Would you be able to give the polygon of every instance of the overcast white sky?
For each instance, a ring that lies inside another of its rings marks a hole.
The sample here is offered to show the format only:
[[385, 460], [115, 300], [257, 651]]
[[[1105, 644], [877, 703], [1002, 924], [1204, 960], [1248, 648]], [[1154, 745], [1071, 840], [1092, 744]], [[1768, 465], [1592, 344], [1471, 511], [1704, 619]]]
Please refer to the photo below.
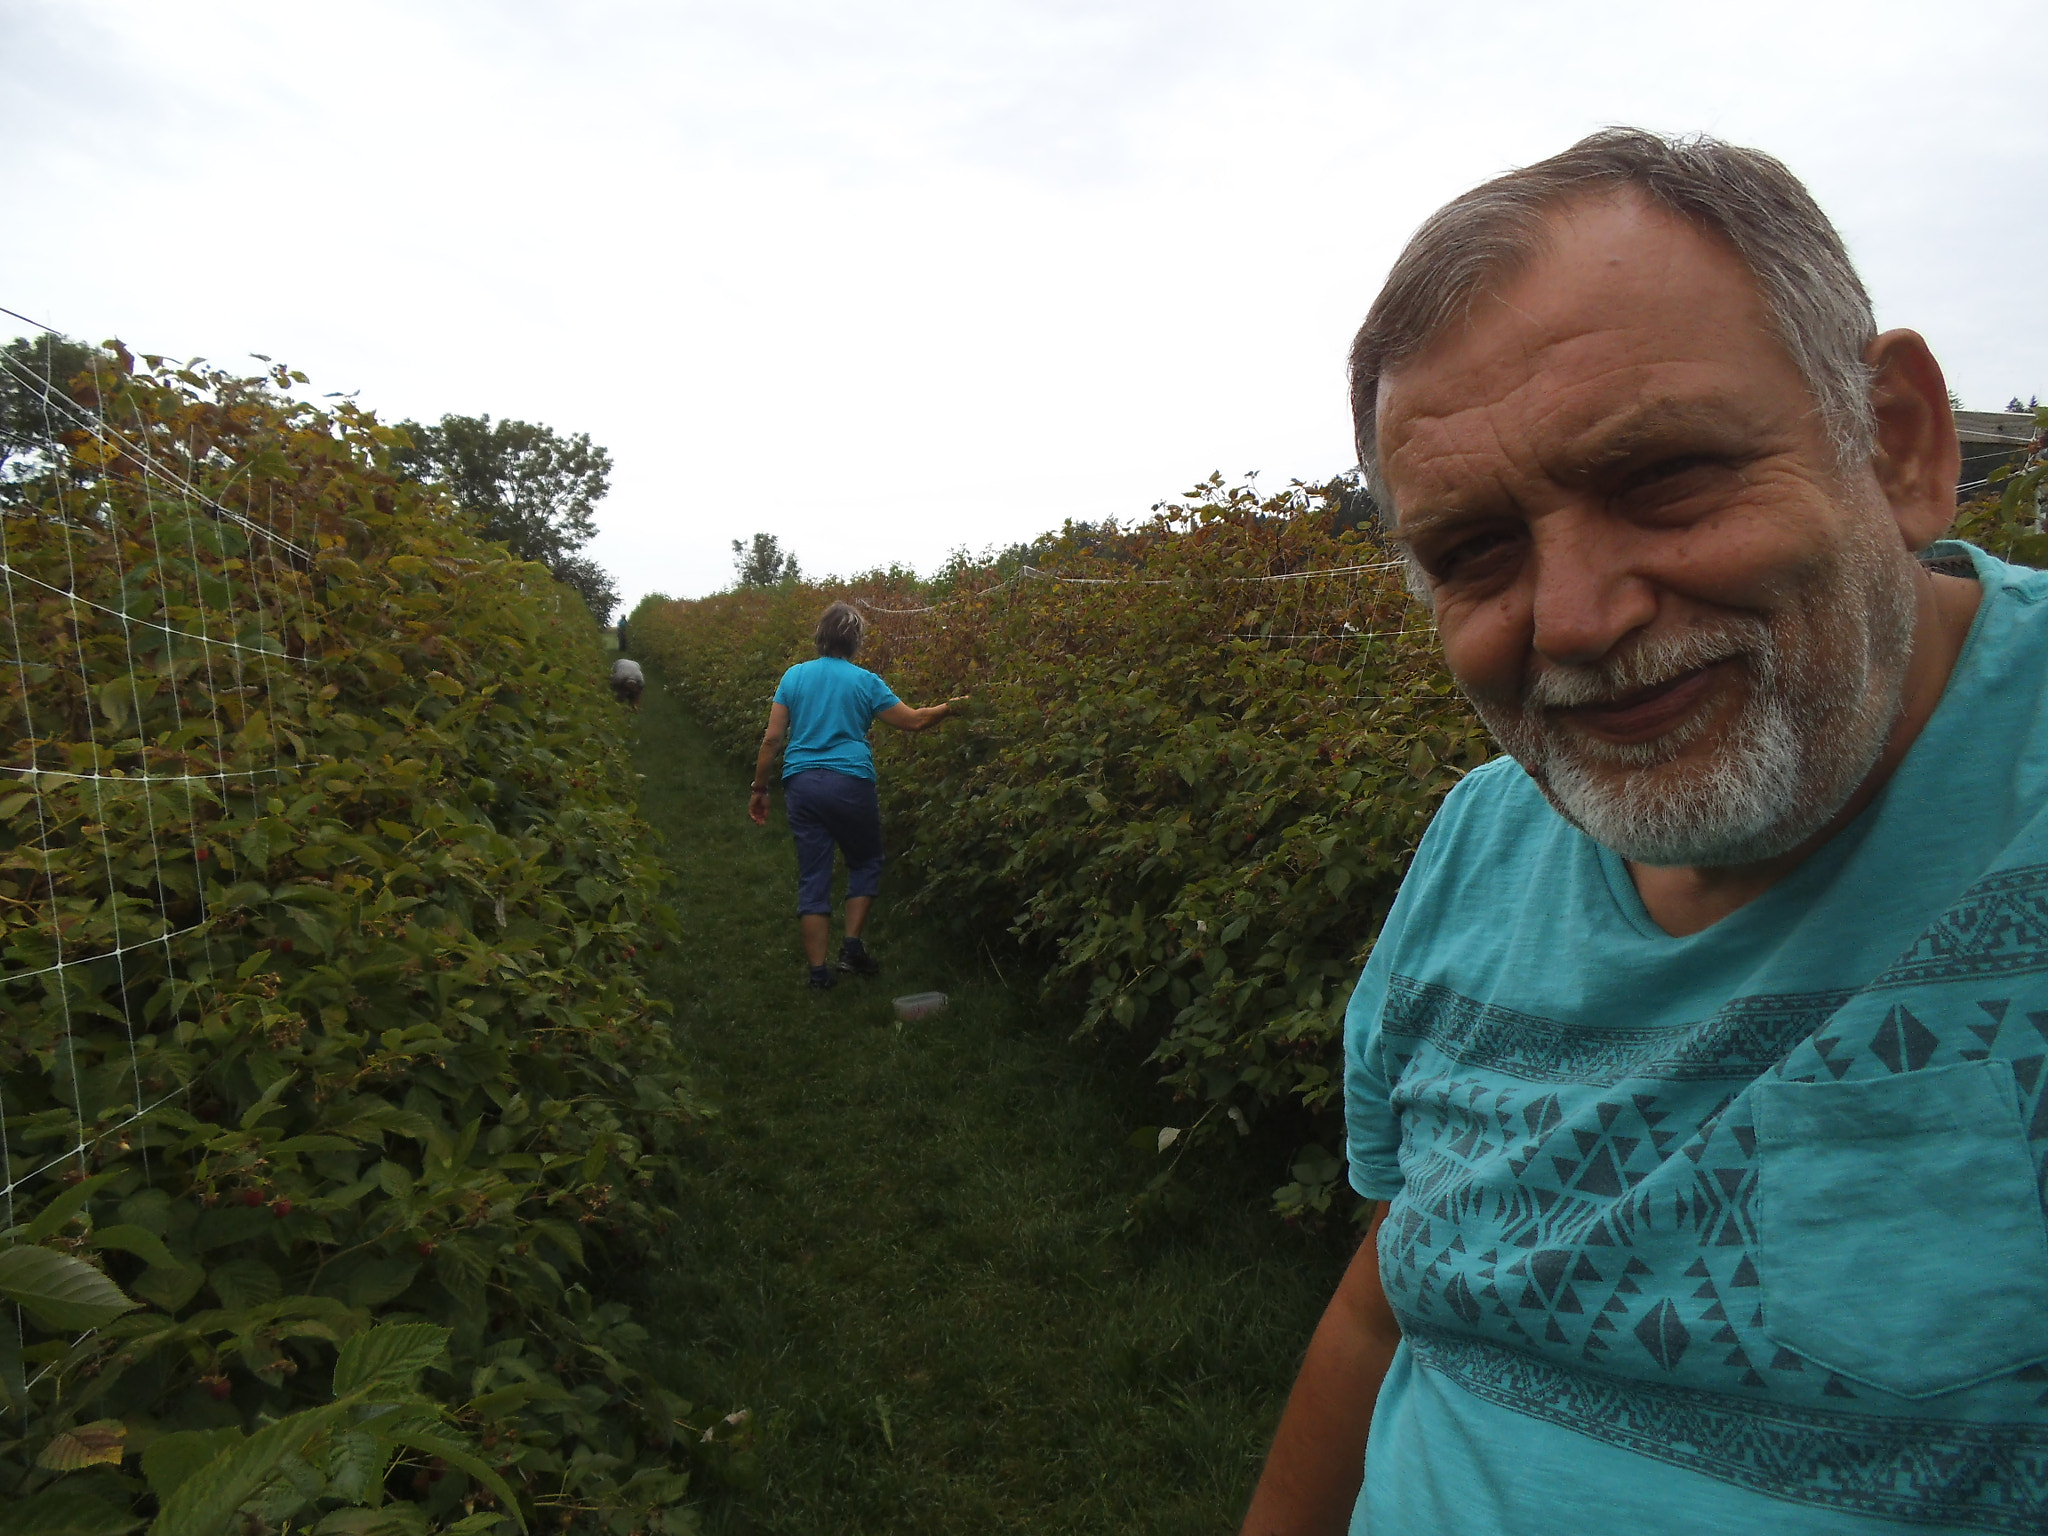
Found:
[[702, 594], [729, 582], [731, 538], [773, 531], [815, 572], [901, 562], [929, 571], [949, 550], [1022, 540], [1071, 518], [1134, 517], [1210, 472], [1319, 479], [1350, 463], [1341, 365], [1348, 340], [1398, 247], [1424, 215], [1466, 186], [1613, 122], [1712, 133], [1778, 153], [1839, 222], [1887, 324], [1924, 331], [1969, 407], [2048, 390], [2041, 277], [2048, 240], [2039, 0], [1717, 4], [1172, 0], [350, 0], [349, 4], [0, 0], [0, 139], [8, 183], [0, 303], [87, 339], [227, 362], [266, 352], [396, 417], [489, 412], [592, 433], [618, 464], [594, 553], [626, 593]]

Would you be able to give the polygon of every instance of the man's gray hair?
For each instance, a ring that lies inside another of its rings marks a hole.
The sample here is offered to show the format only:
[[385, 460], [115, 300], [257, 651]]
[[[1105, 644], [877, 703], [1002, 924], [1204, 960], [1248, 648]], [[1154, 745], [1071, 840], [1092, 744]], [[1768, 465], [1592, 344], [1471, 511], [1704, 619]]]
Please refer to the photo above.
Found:
[[1775, 157], [1701, 136], [1670, 138], [1633, 128], [1611, 128], [1589, 136], [1556, 156], [1492, 180], [1456, 198], [1424, 222], [1399, 256], [1354, 341], [1350, 356], [1351, 400], [1359, 461], [1384, 521], [1391, 527], [1395, 508], [1378, 469], [1376, 407], [1382, 376], [1425, 348], [1445, 326], [1463, 317], [1489, 283], [1513, 276], [1543, 249], [1546, 217], [1568, 202], [1630, 188], [1733, 247], [1755, 278], [1769, 319], [1815, 400], [1840, 467], [1866, 461], [1875, 449], [1865, 350], [1876, 334], [1871, 303], [1835, 228], [1796, 177]]
[[865, 624], [861, 615], [854, 607], [843, 601], [835, 601], [824, 611], [817, 624], [813, 637], [821, 654], [849, 658], [857, 653], [864, 634]]

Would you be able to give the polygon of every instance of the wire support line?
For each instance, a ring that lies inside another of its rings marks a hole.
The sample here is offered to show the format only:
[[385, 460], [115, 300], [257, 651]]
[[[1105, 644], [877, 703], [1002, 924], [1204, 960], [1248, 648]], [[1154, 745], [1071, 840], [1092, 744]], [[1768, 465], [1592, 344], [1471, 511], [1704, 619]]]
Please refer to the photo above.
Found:
[[1397, 559], [1383, 562], [1263, 575], [1209, 577], [1079, 577], [1063, 576], [1028, 566], [1021, 568], [1024, 576], [1066, 584], [1114, 586], [1123, 585], [1192, 585], [1211, 580], [1220, 584], [1245, 584], [1291, 582], [1360, 574], [1398, 568], [1406, 562]]
[[[859, 598], [854, 598], [855, 604], [870, 614], [880, 616], [917, 616], [939, 611], [965, 600], [964, 596], [925, 607], [908, 609], [897, 609], [879, 608]], [[992, 587], [989, 591], [1000, 590]], [[987, 594], [973, 594], [978, 596]]]
[[0, 772], [29, 779], [44, 778], [72, 781], [105, 782], [127, 785], [149, 785], [176, 784], [280, 775], [285, 771], [280, 767], [196, 774], [160, 775], [146, 775], [83, 773], [32, 767], [28, 768], [0, 766]]
[[76, 1146], [67, 1148], [57, 1156], [0, 1188], [0, 1199], [8, 1199], [18, 1190], [36, 1178], [67, 1161], [91, 1151], [99, 1142], [128, 1128], [189, 1091], [190, 1084], [181, 1084], [154, 1103], [139, 1109], [125, 1119], [107, 1127], [89, 1140], [80, 1138]]
[[92, 963], [119, 957], [168, 944], [173, 940], [203, 931], [207, 925], [203, 922], [135, 943], [121, 946], [82, 957], [60, 960], [56, 964], [36, 970], [0, 976], [0, 988]]
[[1232, 635], [1230, 638], [1248, 642], [1269, 641], [1358, 641], [1375, 639], [1432, 636], [1435, 632], [1432, 628], [1419, 629], [1374, 631], [1341, 630], [1324, 632], [1274, 633], [1255, 632]]
[[886, 616], [914, 616], [935, 612], [973, 598], [987, 597], [1025, 580], [1043, 580], [1062, 584], [1112, 586], [1166, 585], [1171, 586], [1199, 584], [1206, 581], [1224, 584], [1242, 584], [1295, 582], [1354, 575], [1399, 568], [1407, 562], [1398, 560], [1266, 575], [1207, 577], [1079, 577], [1063, 576], [1027, 565], [1020, 568], [1019, 575], [978, 592], [962, 594], [924, 607], [900, 609], [880, 608], [856, 596], [854, 603], [872, 614]]
[[[975, 598], [985, 598], [1014, 585], [1023, 578], [1016, 576], [973, 593], [963, 593], [935, 604], [917, 608], [903, 609], [891, 609], [879, 608], [858, 597], [854, 599], [856, 605], [871, 613], [886, 616], [914, 616], [938, 611]], [[1024, 571], [1031, 572], [1033, 568], [1023, 567]]]
[[132, 615], [96, 602], [73, 591], [50, 583], [4, 561], [0, 561], [0, 573], [19, 578], [51, 593], [119, 620], [125, 625], [137, 625], [208, 646], [216, 646], [273, 659], [306, 661], [311, 658], [294, 658], [285, 650], [271, 650], [181, 630]]
[[198, 488], [172, 467], [156, 457], [149, 449], [124, 436], [101, 416], [65, 396], [51, 391], [42, 380], [8, 359], [0, 358], [2, 364], [38, 396], [47, 409], [53, 405], [80, 423], [97, 439], [117, 446], [187, 494], [252, 533], [278, 543], [305, 560], [311, 560], [311, 554], [286, 537], [251, 520]]
[[[1991, 486], [1997, 477], [1986, 476], [1986, 478], [1959, 484], [1956, 490], [1959, 496], [1972, 492], [1982, 490]], [[2015, 474], [2023, 472], [2015, 470]], [[2014, 476], [2006, 476], [2008, 480]]]
[[1359, 574], [1398, 568], [1406, 564], [1402, 559], [1381, 562], [1260, 576], [1240, 576], [1219, 578], [1225, 582], [1242, 583], [1304, 581], [1314, 579]]
[[63, 333], [52, 327], [42, 322], [0, 305], [0, 314], [4, 314], [30, 325], [34, 326], [52, 336], [62, 339]]
[[155, 457], [148, 449], [121, 434], [97, 414], [48, 389], [34, 374], [1, 357], [0, 364], [40, 397], [46, 407], [54, 405], [103, 442], [117, 446], [182, 491], [250, 533], [284, 548], [305, 562], [311, 562], [313, 554], [290, 539], [225, 506], [186, 479], [177, 470]]

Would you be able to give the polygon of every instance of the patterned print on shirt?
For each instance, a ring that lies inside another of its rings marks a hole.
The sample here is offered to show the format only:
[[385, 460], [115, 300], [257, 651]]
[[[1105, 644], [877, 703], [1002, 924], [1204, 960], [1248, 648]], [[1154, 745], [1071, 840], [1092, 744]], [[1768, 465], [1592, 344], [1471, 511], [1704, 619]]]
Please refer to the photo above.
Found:
[[1767, 1337], [1756, 1258], [1756, 1135], [1744, 1088], [1765, 1074], [1810, 1083], [1892, 1075], [1996, 1057], [2010, 1063], [2039, 1171], [2048, 1167], [2048, 1014], [2048, 986], [1988, 997], [1975, 989], [1984, 979], [2048, 971], [2048, 865], [1979, 881], [1867, 990], [1737, 998], [1704, 1021], [1659, 1028], [1594, 1027], [1500, 1008], [1461, 995], [1440, 981], [1392, 977], [1381, 1019], [1380, 1047], [1400, 1127], [1403, 1186], [1379, 1235], [1383, 1282], [1423, 1361], [1504, 1405], [1630, 1446], [1662, 1437], [1668, 1459], [1787, 1499], [1985, 1531], [2048, 1529], [2047, 1369], [2038, 1364], [1934, 1399], [1907, 1399], [1847, 1380]]
[[1753, 1401], [1642, 1383], [1619, 1383], [1403, 1317], [1410, 1344], [1420, 1362], [1482, 1398], [1671, 1464], [1779, 1497], [1790, 1484], [1826, 1491], [1816, 1502], [1877, 1519], [2024, 1536], [2048, 1530], [2048, 1425], [1965, 1423], [1791, 1407], [1761, 1407]]

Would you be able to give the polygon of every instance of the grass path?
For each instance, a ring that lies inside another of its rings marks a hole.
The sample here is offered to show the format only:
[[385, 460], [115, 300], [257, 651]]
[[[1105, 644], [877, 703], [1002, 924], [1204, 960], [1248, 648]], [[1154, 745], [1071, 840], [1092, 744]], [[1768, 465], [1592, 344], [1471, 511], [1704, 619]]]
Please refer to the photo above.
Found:
[[[1264, 1211], [1259, 1182], [1208, 1191], [1201, 1223], [1163, 1235], [1119, 1236], [1125, 1200], [1148, 1161], [1123, 1140], [1144, 1109], [1099, 1061], [1066, 1042], [1067, 1028], [1000, 983], [989, 966], [937, 953], [882, 903], [869, 936], [886, 974], [810, 995], [795, 942], [793, 853], [778, 810], [766, 832], [745, 821], [746, 771], [720, 759], [652, 682], [639, 724], [644, 813], [669, 839], [685, 930], [660, 972], [716, 1116], [689, 1167], [684, 1221], [664, 1267], [646, 1278], [657, 1365], [703, 1411], [752, 1410], [759, 1476], [711, 1493], [704, 1515], [711, 1533], [1208, 1533], [1234, 1530], [1301, 1350], [1344, 1262], [1340, 1251], [1285, 1231]], [[947, 1013], [897, 1029], [889, 998], [931, 988], [953, 996]]]

